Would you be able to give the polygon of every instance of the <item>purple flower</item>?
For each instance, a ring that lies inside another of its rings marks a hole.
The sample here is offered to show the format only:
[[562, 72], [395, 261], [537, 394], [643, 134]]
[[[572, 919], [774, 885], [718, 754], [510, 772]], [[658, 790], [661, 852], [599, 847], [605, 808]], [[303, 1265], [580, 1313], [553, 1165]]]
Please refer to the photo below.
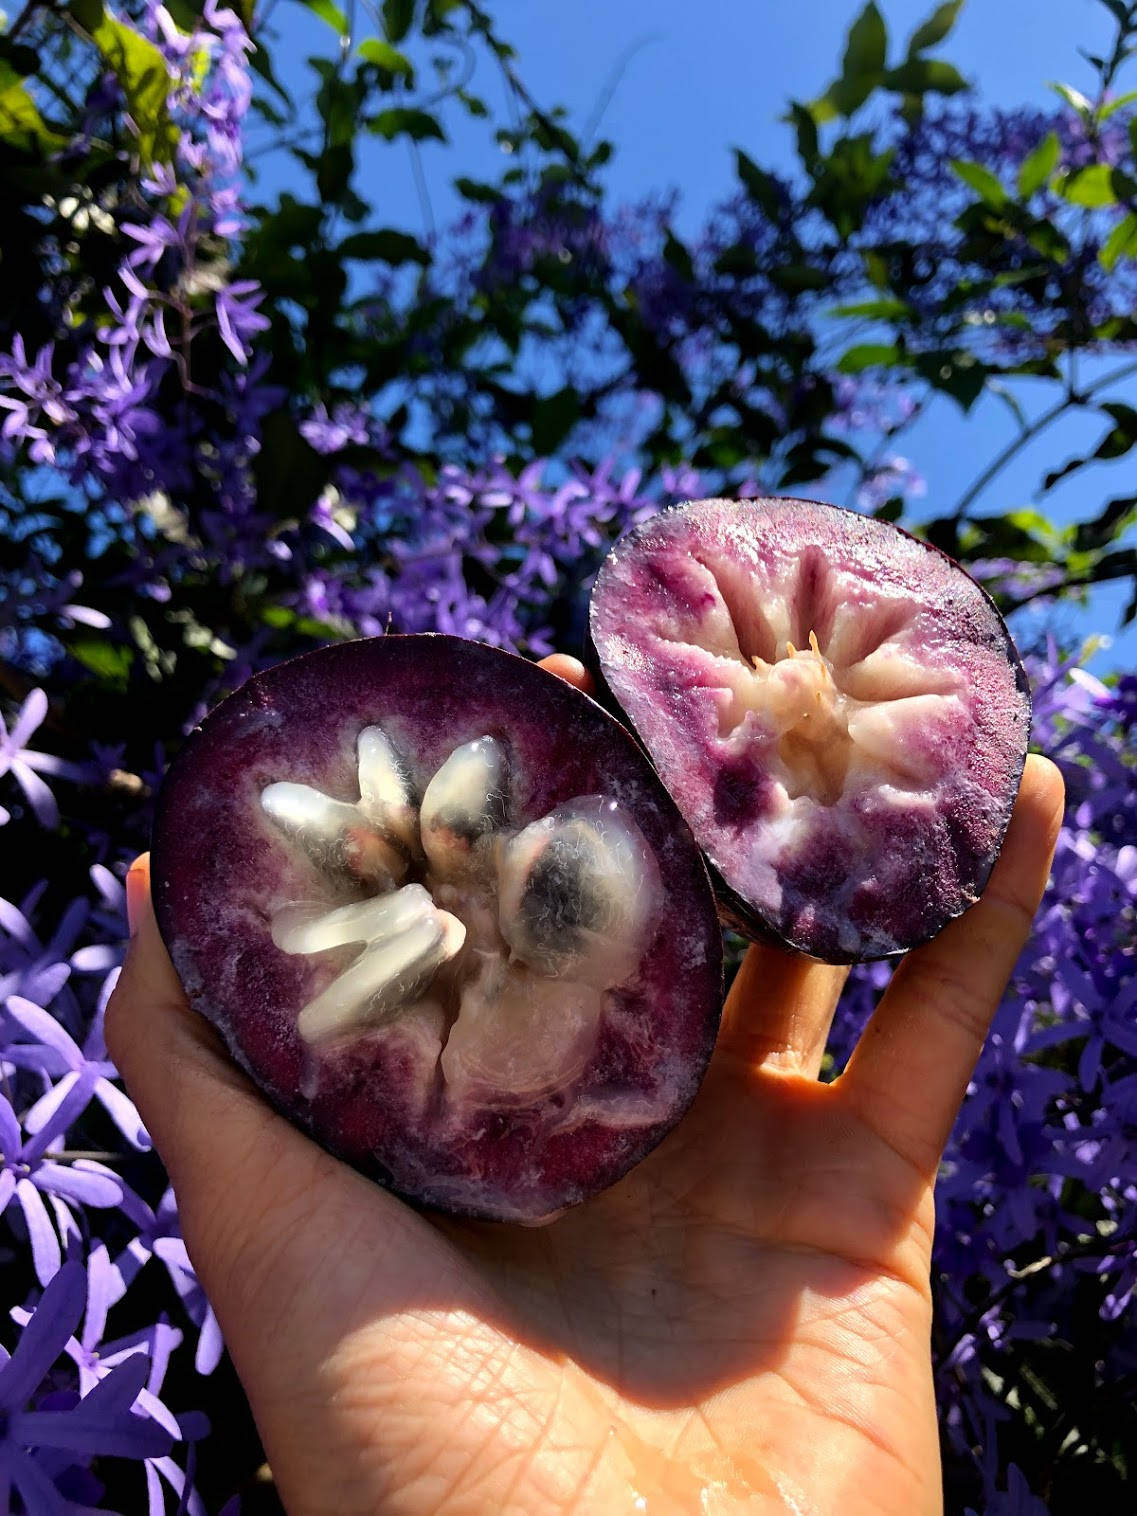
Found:
[[104, 1010], [117, 978], [117, 969], [108, 977], [82, 1050], [57, 1020], [39, 1006], [17, 995], [7, 999], [6, 1010], [36, 1040], [32, 1043], [9, 1043], [3, 1055], [14, 1066], [36, 1070], [57, 1081], [24, 1116], [23, 1126], [33, 1136], [53, 1120], [56, 1111], [76, 1087], [88, 1088], [90, 1097], [98, 1100], [128, 1143], [139, 1150], [149, 1150], [150, 1141], [133, 1102], [112, 1081], [118, 1072], [107, 1057], [102, 1027]]
[[73, 1509], [56, 1484], [74, 1463], [84, 1467], [94, 1455], [134, 1459], [165, 1458], [175, 1440], [168, 1429], [152, 1419], [134, 1414], [133, 1408], [148, 1377], [149, 1365], [144, 1355], [132, 1354], [122, 1360], [81, 1398], [50, 1396], [34, 1405], [34, 1397], [70, 1340], [83, 1312], [86, 1282], [83, 1268], [71, 1262], [59, 1270], [28, 1317], [13, 1354], [4, 1356], [0, 1375], [0, 1509], [12, 1510], [12, 1493], [17, 1491], [27, 1511], [61, 1516]]
[[[23, 791], [38, 821], [45, 827], [52, 828], [58, 825], [59, 814], [54, 795], [39, 775], [44, 772], [81, 781], [87, 777], [87, 771], [82, 767], [54, 756], [27, 749], [25, 743], [42, 723], [48, 712], [47, 696], [42, 689], [35, 689], [27, 697], [9, 733], [0, 713], [0, 776], [9, 771]], [[0, 826], [10, 819], [9, 812], [0, 805]]]
[[[14, 1198], [23, 1212], [37, 1277], [45, 1285], [61, 1267], [61, 1252], [57, 1227], [64, 1237], [79, 1237], [69, 1205], [76, 1204], [98, 1208], [115, 1207], [123, 1199], [123, 1186], [117, 1175], [94, 1160], [61, 1161], [53, 1147], [91, 1101], [95, 1077], [88, 1069], [73, 1081], [65, 1097], [58, 1102], [35, 1134], [24, 1138], [19, 1121], [8, 1099], [0, 1095], [0, 1214]], [[44, 1196], [55, 1215], [54, 1226]]]
[[324, 404], [318, 404], [312, 415], [301, 422], [299, 428], [301, 434], [315, 451], [322, 454], [336, 453], [351, 445], [366, 446], [370, 440], [370, 418], [357, 407], [345, 402], [335, 406], [330, 416]]
[[241, 365], [248, 364], [250, 353], [244, 342], [257, 333], [267, 329], [270, 324], [268, 318], [258, 312], [256, 307], [264, 297], [256, 281], [239, 281], [218, 291], [216, 299], [216, 313], [219, 331], [223, 341]]
[[124, 1292], [151, 1257], [158, 1259], [166, 1269], [174, 1289], [188, 1317], [199, 1329], [194, 1361], [196, 1370], [203, 1377], [212, 1373], [222, 1357], [224, 1346], [216, 1317], [198, 1280], [179, 1232], [176, 1202], [172, 1190], [167, 1189], [156, 1210], [124, 1186], [123, 1210], [134, 1224], [137, 1233], [114, 1264]]
[[[103, 1244], [96, 1244], [87, 1257], [86, 1311], [81, 1331], [67, 1340], [63, 1350], [76, 1366], [80, 1397], [87, 1396], [122, 1364], [131, 1359], [141, 1359], [147, 1369], [145, 1380], [137, 1394], [136, 1407], [176, 1441], [198, 1440], [208, 1432], [208, 1421], [198, 1413], [176, 1417], [159, 1398], [172, 1353], [182, 1340], [182, 1333], [160, 1317], [157, 1322], [115, 1340], [103, 1341], [108, 1312], [122, 1296], [122, 1284]], [[151, 1516], [161, 1516], [164, 1511], [160, 1478], [164, 1478], [179, 1495], [184, 1487], [184, 1473], [170, 1457], [150, 1455], [145, 1461]], [[32, 1317], [29, 1311], [17, 1307], [10, 1313], [16, 1322], [25, 1326]], [[187, 1510], [202, 1511], [199, 1499], [191, 1494]]]

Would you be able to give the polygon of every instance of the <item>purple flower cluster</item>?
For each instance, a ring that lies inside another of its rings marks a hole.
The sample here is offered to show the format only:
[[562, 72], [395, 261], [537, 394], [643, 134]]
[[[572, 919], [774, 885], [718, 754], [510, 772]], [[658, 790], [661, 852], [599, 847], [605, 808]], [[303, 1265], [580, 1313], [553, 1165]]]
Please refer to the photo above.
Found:
[[[248, 57], [253, 45], [235, 11], [209, 0], [192, 32], [182, 32], [164, 7], [147, 0], [142, 31], [156, 45], [166, 69], [167, 107], [177, 141], [170, 162], [155, 161], [133, 180], [125, 201], [114, 188], [107, 206], [71, 198], [56, 207], [64, 224], [83, 218], [118, 236], [123, 251], [111, 282], [95, 289], [78, 263], [68, 278], [56, 278], [46, 289], [42, 321], [58, 335], [30, 352], [19, 330], [0, 357], [0, 461], [26, 458], [32, 465], [55, 466], [86, 498], [133, 502], [159, 490], [175, 496], [191, 493], [200, 472], [211, 477], [219, 511], [246, 517], [252, 508], [247, 463], [257, 449], [256, 424], [278, 392], [260, 395], [249, 413], [246, 377], [252, 341], [268, 326], [257, 285], [231, 277], [229, 251], [243, 227], [236, 177], [242, 158], [241, 125], [251, 97]], [[222, 454], [202, 426], [201, 411], [211, 404], [248, 424]], [[81, 258], [54, 231], [44, 256]], [[104, 80], [103, 92], [113, 108], [116, 86]], [[40, 586], [50, 597], [54, 587], [50, 572]]]
[[[1137, 678], [1127, 676], [1111, 689], [1052, 649], [1030, 666], [1035, 694], [1035, 741], [1063, 770], [1069, 799], [1052, 875], [1032, 936], [993, 1025], [943, 1162], [937, 1189], [935, 1365], [949, 1486], [983, 1491], [990, 1511], [1047, 1509], [1029, 1495], [1014, 1461], [1022, 1431], [1020, 1406], [1030, 1403], [1030, 1352], [1087, 1355], [1092, 1321], [1097, 1321], [1085, 1404], [1068, 1412], [1082, 1438], [1066, 1450], [1072, 1457], [1092, 1431], [1098, 1396], [1104, 1405], [1137, 1361], [1133, 1306], [1137, 1290], [1137, 810]], [[891, 973], [885, 964], [855, 970], [835, 1026], [832, 1050], [840, 1067]], [[975, 1465], [975, 1448], [987, 1449], [986, 1464]], [[999, 1493], [997, 1483], [1010, 1478], [1009, 1493]]]
[[[446, 465], [434, 481], [409, 466], [382, 477], [342, 468], [311, 514], [311, 522], [343, 548], [358, 550], [353, 566], [334, 561], [324, 568], [309, 560], [299, 568], [295, 606], [304, 613], [351, 635], [378, 635], [389, 628], [398, 632], [442, 631], [542, 654], [552, 650], [557, 638], [577, 634], [588, 580], [612, 537], [660, 508], [658, 496], [642, 491], [640, 471], [573, 468], [555, 486], [544, 482], [550, 467], [538, 460], [514, 476], [499, 459], [471, 473]], [[323, 422], [323, 449], [332, 452], [337, 434], [363, 422], [340, 411], [334, 423]], [[580, 604], [565, 604], [565, 582], [580, 585]]]
[[[10, 1309], [11, 1354], [0, 1352], [0, 1509], [42, 1511], [47, 1516], [96, 1507], [114, 1460], [131, 1460], [139, 1466], [130, 1510], [166, 1511], [166, 1487], [179, 1510], [205, 1511], [193, 1488], [195, 1449], [210, 1427], [200, 1411], [173, 1411], [162, 1396], [171, 1358], [189, 1336], [196, 1344], [197, 1374], [209, 1374], [220, 1359], [219, 1337], [178, 1235], [168, 1190], [154, 1210], [119, 1174], [125, 1155], [149, 1152], [149, 1139], [106, 1054], [101, 1024], [121, 956], [123, 889], [115, 875], [98, 866], [92, 872], [98, 904], [82, 897], [68, 904], [46, 942], [37, 927], [45, 885], [19, 906], [0, 899], [0, 1129], [0, 1221], [9, 1239], [8, 1289], [27, 1289], [30, 1303]], [[151, 1288], [140, 1298], [144, 1324], [113, 1334], [110, 1321], [138, 1319], [139, 1272], [151, 1255], [169, 1272], [167, 1295], [155, 1314]]]

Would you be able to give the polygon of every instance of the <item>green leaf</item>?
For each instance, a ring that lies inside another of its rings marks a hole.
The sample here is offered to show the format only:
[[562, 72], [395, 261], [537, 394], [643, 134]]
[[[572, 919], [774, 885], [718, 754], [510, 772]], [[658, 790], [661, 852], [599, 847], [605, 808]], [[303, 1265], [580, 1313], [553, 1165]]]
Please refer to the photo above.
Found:
[[1130, 258], [1137, 257], [1137, 215], [1131, 212], [1113, 228], [1100, 251], [1098, 259], [1105, 270], [1111, 273], [1122, 258]]
[[951, 167], [956, 174], [963, 182], [976, 191], [984, 202], [996, 208], [1003, 206], [1008, 201], [1008, 193], [996, 175], [981, 164], [959, 160], [952, 160]]
[[477, 181], [461, 175], [454, 180], [454, 187], [463, 198], [472, 202], [486, 204], [495, 204], [501, 199], [501, 192], [496, 186], [482, 181]]
[[881, 71], [885, 68], [887, 51], [887, 32], [884, 19], [874, 0], [870, 0], [852, 26], [848, 34], [842, 68], [842, 78], [846, 80], [858, 79]]
[[134, 660], [134, 651], [128, 646], [87, 635], [68, 640], [67, 650], [76, 660], [112, 689], [123, 691], [127, 688], [130, 668]]
[[911, 315], [911, 306], [900, 299], [888, 298], [843, 305], [834, 308], [828, 313], [832, 316], [845, 317], [865, 317], [886, 320], [902, 318]]
[[694, 284], [696, 277], [693, 261], [687, 248], [669, 228], [666, 233], [663, 250], [664, 260], [686, 281]]
[[735, 243], [724, 248], [715, 259], [714, 268], [717, 273], [734, 278], [746, 278], [759, 273], [759, 264], [756, 252], [752, 246], [746, 243]]
[[1099, 208], [1116, 204], [1117, 200], [1112, 177], [1113, 171], [1109, 165], [1102, 163], [1092, 164], [1061, 176], [1057, 185], [1058, 191], [1069, 203], [1090, 208]]
[[841, 113], [835, 98], [836, 86], [832, 86], [826, 94], [810, 102], [805, 108], [816, 126], [821, 126], [835, 119]]
[[413, 73], [413, 68], [409, 59], [390, 44], [375, 38], [369, 38], [359, 44], [357, 52], [365, 61], [390, 73], [409, 75]]
[[795, 127], [796, 143], [798, 155], [807, 171], [811, 172], [819, 155], [819, 141], [816, 121], [807, 107], [798, 102], [791, 102], [788, 114], [783, 119]]
[[831, 276], [822, 270], [804, 263], [793, 262], [786, 264], [770, 267], [767, 275], [773, 284], [787, 293], [796, 293], [828, 289], [831, 283]]
[[1108, 402], [1101, 407], [1102, 412], [1114, 423], [1091, 454], [1070, 459], [1061, 467], [1047, 474], [1044, 480], [1044, 489], [1049, 490], [1066, 477], [1095, 461], [1113, 461], [1130, 453], [1137, 444], [1137, 409], [1120, 402]]
[[1049, 87], [1055, 92], [1082, 117], [1088, 119], [1093, 113], [1093, 104], [1084, 94], [1072, 87], [1059, 82], [1052, 81]]
[[531, 421], [531, 444], [535, 455], [539, 457], [552, 454], [564, 441], [580, 416], [579, 397], [575, 387], [567, 386], [550, 395], [537, 398], [533, 406]]
[[431, 34], [444, 26], [448, 15], [462, 4], [462, 0], [429, 0], [425, 28]]
[[744, 152], [736, 149], [735, 153], [737, 174], [750, 199], [772, 219], [776, 218], [784, 207], [784, 193], [776, 177], [760, 167]]
[[910, 95], [921, 95], [925, 93], [935, 93], [950, 95], [966, 91], [970, 86], [954, 65], [941, 60], [918, 59], [909, 61], [887, 72], [883, 80], [885, 86], [893, 91]]
[[836, 365], [838, 371], [845, 374], [856, 374], [873, 367], [895, 367], [904, 363], [904, 356], [899, 348], [893, 344], [858, 344], [846, 351]]
[[414, 20], [415, 8], [415, 0], [384, 0], [382, 11], [383, 28], [388, 41], [396, 44], [402, 41], [410, 30]]
[[1097, 517], [1089, 521], [1078, 524], [1075, 536], [1075, 548], [1081, 552], [1098, 550], [1120, 537], [1133, 525], [1137, 523], [1137, 495], [1112, 499]]
[[963, 0], [946, 0], [946, 3], [939, 5], [929, 18], [916, 29], [909, 40], [907, 50], [907, 57], [912, 60], [920, 53], [939, 44], [950, 34], [954, 27], [963, 4]]
[[1132, 90], [1104, 104], [1099, 108], [1098, 115], [1099, 122], [1105, 121], [1117, 111], [1137, 101], [1137, 90]]
[[341, 9], [330, 0], [302, 0], [306, 7], [322, 20], [340, 37], [346, 37], [349, 32], [349, 25], [347, 17]]
[[1028, 199], [1048, 182], [1058, 163], [1061, 151], [1061, 145], [1056, 132], [1051, 131], [1023, 161], [1020, 167], [1018, 179], [1019, 194], [1024, 199]]
[[169, 117], [167, 101], [173, 86], [159, 49], [132, 28], [104, 11], [99, 1], [80, 0], [79, 7], [72, 6], [72, 13], [89, 34], [103, 59], [114, 74], [123, 92], [127, 108], [136, 128], [140, 154], [144, 164], [171, 161], [179, 136]]
[[274, 91], [284, 104], [291, 108], [293, 104], [291, 97], [277, 77], [273, 68], [270, 56], [264, 46], [257, 46], [249, 57], [249, 65]]
[[418, 108], [398, 107], [385, 110], [366, 122], [367, 130], [390, 141], [400, 136], [406, 136], [416, 142], [431, 140], [446, 142], [446, 136], [436, 117]]
[[1126, 4], [1126, 0], [1101, 0], [1117, 21], [1119, 25], [1128, 27], [1130, 20], [1130, 7]]
[[280, 408], [264, 418], [261, 431], [261, 447], [252, 466], [259, 499], [269, 502], [280, 519], [303, 515], [319, 496], [327, 481], [330, 470], [330, 460], [314, 451], [297, 430], [291, 414]]
[[338, 247], [341, 257], [365, 260], [379, 260], [395, 266], [411, 262], [425, 265], [430, 262], [430, 256], [414, 236], [392, 228], [359, 232], [348, 236]]
[[968, 411], [982, 393], [987, 379], [987, 368], [974, 355], [964, 350], [954, 351], [949, 350], [922, 354], [913, 361], [913, 367], [933, 388], [952, 397], [964, 411]]
[[1105, 460], [1110, 460], [1128, 453], [1137, 443], [1137, 409], [1121, 402], [1106, 402], [1101, 409], [1115, 421], [1115, 427], [1101, 442], [1095, 452], [1095, 457]]
[[48, 151], [62, 146], [64, 140], [48, 128], [22, 80], [8, 64], [4, 63], [0, 65], [0, 139], [18, 146], [29, 147], [34, 145]]
[[888, 260], [877, 250], [872, 248], [862, 251], [862, 257], [866, 275], [869, 281], [876, 289], [887, 290], [890, 282]]

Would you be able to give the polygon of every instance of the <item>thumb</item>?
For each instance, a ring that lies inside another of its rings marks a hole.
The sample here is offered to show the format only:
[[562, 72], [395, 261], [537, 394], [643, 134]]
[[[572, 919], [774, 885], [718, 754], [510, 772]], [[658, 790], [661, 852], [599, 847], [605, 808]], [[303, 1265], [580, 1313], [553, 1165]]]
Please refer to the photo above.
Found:
[[189, 1006], [158, 929], [151, 903], [148, 854], [140, 857], [126, 877], [131, 938], [123, 970], [107, 1008], [105, 1027], [108, 1049], [167, 1169], [177, 1199], [183, 1236], [197, 1270], [223, 1325], [240, 1303], [227, 1299], [236, 1281], [250, 1278], [245, 1259], [269, 1255], [266, 1239], [288, 1229], [288, 1209], [339, 1164], [272, 1110], [232, 1061], [215, 1031]]

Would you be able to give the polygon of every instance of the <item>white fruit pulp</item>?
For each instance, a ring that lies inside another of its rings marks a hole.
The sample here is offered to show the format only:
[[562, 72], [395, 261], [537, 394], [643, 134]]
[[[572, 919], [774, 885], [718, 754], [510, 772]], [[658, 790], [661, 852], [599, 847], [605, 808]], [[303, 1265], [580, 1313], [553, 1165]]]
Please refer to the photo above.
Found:
[[[359, 801], [336, 800], [306, 785], [274, 781], [260, 794], [264, 815], [330, 877], [369, 893], [329, 910], [325, 902], [283, 904], [271, 919], [273, 941], [282, 952], [313, 958], [312, 995], [297, 1014], [297, 1030], [314, 1053], [415, 1023], [444, 1024], [438, 1063], [450, 1093], [508, 1106], [563, 1089], [580, 1076], [596, 1047], [607, 993], [631, 981], [659, 910], [658, 866], [640, 830], [615, 800], [583, 795], [520, 828], [510, 815], [507, 753], [502, 743], [488, 734], [456, 748], [426, 784], [418, 803], [406, 763], [379, 726], [361, 731], [357, 745]], [[344, 966], [344, 949], [360, 949]]]

